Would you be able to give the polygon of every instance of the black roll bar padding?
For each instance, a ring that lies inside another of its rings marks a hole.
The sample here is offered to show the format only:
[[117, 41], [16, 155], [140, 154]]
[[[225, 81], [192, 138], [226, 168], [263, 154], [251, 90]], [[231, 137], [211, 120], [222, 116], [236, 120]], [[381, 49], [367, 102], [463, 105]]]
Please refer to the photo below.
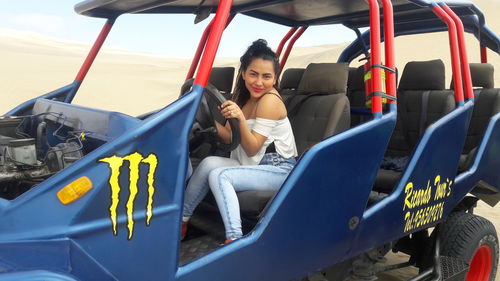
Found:
[[364, 52], [367, 56], [368, 58], [369, 48], [366, 43], [360, 31], [359, 32], [359, 28], [351, 28], [356, 34], [357, 37], [360, 41], [362, 45]]

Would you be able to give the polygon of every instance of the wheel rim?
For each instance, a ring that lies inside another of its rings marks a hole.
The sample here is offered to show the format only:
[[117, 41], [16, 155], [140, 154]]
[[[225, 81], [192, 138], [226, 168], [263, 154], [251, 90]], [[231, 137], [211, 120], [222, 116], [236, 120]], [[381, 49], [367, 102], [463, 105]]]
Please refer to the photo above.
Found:
[[466, 277], [466, 281], [488, 281], [490, 278], [492, 266], [492, 253], [490, 247], [486, 245], [482, 245], [475, 253], [470, 263], [469, 270]]

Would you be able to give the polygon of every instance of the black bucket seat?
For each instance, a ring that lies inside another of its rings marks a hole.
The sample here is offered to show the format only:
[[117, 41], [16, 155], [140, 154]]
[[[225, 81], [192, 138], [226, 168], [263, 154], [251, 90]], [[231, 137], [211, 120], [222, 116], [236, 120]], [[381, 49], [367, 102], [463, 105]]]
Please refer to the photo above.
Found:
[[285, 102], [290, 97], [296, 94], [298, 90], [298, 87], [302, 78], [305, 68], [288, 68], [283, 72], [280, 83], [280, 93], [282, 97]]
[[231, 95], [233, 84], [235, 69], [234, 67], [213, 67], [211, 73], [209, 83], [216, 87], [226, 99], [231, 100]]
[[[381, 169], [379, 169], [374, 186], [374, 190], [378, 192], [390, 193], [400, 177], [402, 171], [406, 167], [406, 163], [411, 156], [415, 147], [424, 133], [427, 127], [448, 113], [455, 109], [455, 102], [453, 90], [445, 90], [445, 66], [441, 60], [430, 60], [432, 61], [411, 62], [407, 63], [402, 74], [398, 90], [397, 122], [386, 152], [384, 161]], [[392, 162], [396, 167], [390, 170], [386, 162]]]
[[[290, 121], [293, 129], [299, 155], [312, 145], [316, 144], [325, 138], [343, 131], [349, 128], [350, 120], [350, 112], [349, 103], [346, 93], [348, 74], [348, 66], [344, 63], [320, 63], [318, 64], [310, 64], [305, 71], [298, 87], [298, 93], [290, 98], [290, 102], [287, 108]], [[258, 217], [275, 193], [271, 191], [246, 191], [238, 193], [241, 212], [248, 217]]]
[[487, 63], [471, 63], [470, 68], [475, 99], [474, 102], [474, 106], [470, 123], [459, 165], [458, 172], [463, 172], [469, 168], [475, 155], [475, 153], [482, 139], [488, 124], [491, 117], [500, 112], [500, 89], [494, 87], [494, 69], [492, 65]]

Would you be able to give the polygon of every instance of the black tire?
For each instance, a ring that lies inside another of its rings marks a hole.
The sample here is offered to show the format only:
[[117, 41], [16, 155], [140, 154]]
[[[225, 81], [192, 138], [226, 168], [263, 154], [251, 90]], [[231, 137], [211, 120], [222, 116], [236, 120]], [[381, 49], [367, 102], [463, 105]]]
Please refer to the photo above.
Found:
[[[495, 228], [492, 223], [485, 218], [468, 213], [456, 212], [450, 215], [440, 228], [439, 236], [441, 245], [441, 256], [447, 256], [461, 259], [470, 265], [468, 276], [463, 280], [472, 281], [494, 281], [497, 271], [499, 252], [499, 246], [497, 234]], [[485, 277], [482, 278], [472, 272], [479, 269], [480, 271], [491, 266], [489, 278]], [[471, 265], [473, 258], [475, 262]]]

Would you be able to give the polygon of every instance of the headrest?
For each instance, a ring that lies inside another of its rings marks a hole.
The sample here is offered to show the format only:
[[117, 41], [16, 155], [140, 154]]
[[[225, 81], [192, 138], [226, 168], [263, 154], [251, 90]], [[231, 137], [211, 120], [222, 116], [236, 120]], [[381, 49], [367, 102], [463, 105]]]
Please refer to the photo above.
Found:
[[362, 64], [360, 67], [356, 68], [351, 67], [349, 68], [348, 85], [348, 89], [349, 91], [358, 90], [365, 90], [364, 75], [364, 67]]
[[284, 72], [281, 78], [280, 87], [282, 89], [297, 89], [299, 85], [301, 79], [305, 70], [304, 68], [289, 68], [284, 71]]
[[[484, 89], [494, 88], [494, 69], [493, 65], [486, 63], [469, 63], [473, 88], [486, 88]], [[454, 80], [452, 79], [450, 86], [451, 89], [454, 89]]]
[[470, 67], [472, 82], [473, 87], [490, 88], [494, 88], [494, 66], [488, 63], [469, 63]]
[[235, 69], [234, 67], [213, 67], [211, 73], [210, 77], [209, 82], [210, 83], [216, 87], [220, 92], [229, 93], [232, 91], [233, 81]]
[[439, 59], [436, 60], [424, 61], [417, 62], [419, 61], [408, 62], [405, 67], [402, 74], [398, 89], [401, 90], [445, 90], [445, 67], [443, 62]]
[[307, 92], [305, 93], [317, 92], [333, 94], [340, 93], [346, 93], [348, 74], [348, 67], [347, 63], [312, 63], [307, 66], [298, 88], [299, 92]]

